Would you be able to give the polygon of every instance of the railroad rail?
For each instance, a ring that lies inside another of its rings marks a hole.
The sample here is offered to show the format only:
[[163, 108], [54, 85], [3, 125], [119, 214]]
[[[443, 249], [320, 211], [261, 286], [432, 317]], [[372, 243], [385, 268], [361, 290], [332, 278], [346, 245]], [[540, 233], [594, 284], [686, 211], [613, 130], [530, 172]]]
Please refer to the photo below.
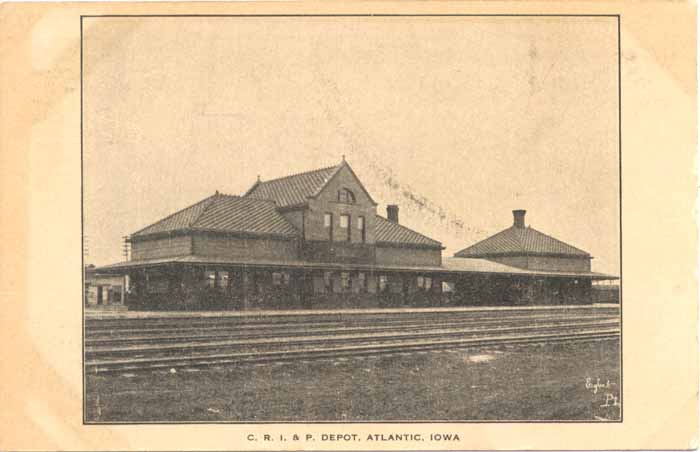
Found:
[[615, 308], [581, 308], [553, 307], [549, 309], [530, 310], [521, 308], [490, 310], [407, 312], [298, 314], [232, 316], [188, 315], [173, 317], [86, 319], [85, 342], [85, 364], [87, 372], [94, 373], [151, 370], [323, 358], [500, 345], [590, 340], [609, 340], [619, 337], [619, 310]]

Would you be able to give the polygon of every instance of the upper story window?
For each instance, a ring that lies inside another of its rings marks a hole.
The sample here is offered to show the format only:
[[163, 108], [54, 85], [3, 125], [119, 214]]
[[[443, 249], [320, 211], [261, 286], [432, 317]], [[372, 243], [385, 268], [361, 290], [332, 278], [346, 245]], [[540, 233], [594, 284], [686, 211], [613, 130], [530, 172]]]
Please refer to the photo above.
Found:
[[328, 239], [331, 243], [333, 240], [333, 214], [329, 213], [325, 213], [324, 216], [324, 228], [326, 228], [328, 233]]
[[350, 190], [346, 188], [343, 188], [338, 191], [338, 202], [349, 204], [354, 204], [356, 201], [354, 193]]
[[362, 243], [366, 242], [365, 223], [365, 219], [362, 215], [357, 218], [357, 227], [360, 232], [361, 240]]
[[345, 230], [347, 235], [346, 237], [346, 241], [351, 241], [351, 234], [350, 219], [350, 215], [345, 214], [341, 214], [343, 215], [340, 215], [340, 228]]

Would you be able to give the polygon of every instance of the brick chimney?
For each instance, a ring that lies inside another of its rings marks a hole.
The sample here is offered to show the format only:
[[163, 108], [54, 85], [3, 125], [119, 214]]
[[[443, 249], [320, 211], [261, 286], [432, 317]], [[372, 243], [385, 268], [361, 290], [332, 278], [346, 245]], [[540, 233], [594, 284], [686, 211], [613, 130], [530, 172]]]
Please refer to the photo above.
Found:
[[513, 226], [517, 228], [524, 228], [525, 226], [525, 218], [526, 210], [514, 210], [512, 211], [514, 220]]
[[392, 204], [391, 205], [387, 205], [387, 217], [389, 221], [399, 224], [399, 209], [398, 205]]

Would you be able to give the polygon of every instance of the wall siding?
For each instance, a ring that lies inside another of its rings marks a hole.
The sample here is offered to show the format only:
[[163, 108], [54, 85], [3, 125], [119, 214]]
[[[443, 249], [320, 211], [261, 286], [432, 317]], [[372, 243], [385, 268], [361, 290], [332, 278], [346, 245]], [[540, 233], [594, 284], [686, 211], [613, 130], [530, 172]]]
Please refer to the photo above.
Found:
[[499, 257], [487, 257], [486, 259], [504, 264], [505, 265], [521, 268], [528, 268], [528, 261], [527, 256], [501, 256]]
[[591, 267], [590, 259], [586, 258], [560, 257], [548, 256], [503, 256], [499, 257], [488, 257], [487, 259], [507, 265], [520, 268], [524, 268], [534, 270], [561, 271], [590, 271]]
[[441, 266], [441, 249], [423, 249], [377, 246], [376, 251], [376, 263], [380, 265], [389, 265], [424, 266]]
[[553, 257], [536, 256], [528, 256], [528, 268], [538, 270], [569, 271], [590, 271], [591, 267], [590, 259], [586, 258]]
[[147, 259], [181, 256], [191, 254], [192, 249], [190, 236], [178, 236], [149, 240], [132, 242], [131, 247], [131, 260], [135, 261]]
[[219, 257], [252, 260], [279, 260], [286, 261], [298, 259], [298, 248], [297, 241], [293, 240], [277, 240], [266, 238], [249, 238], [229, 237], [207, 236], [193, 236], [193, 254], [198, 256], [207, 257]]

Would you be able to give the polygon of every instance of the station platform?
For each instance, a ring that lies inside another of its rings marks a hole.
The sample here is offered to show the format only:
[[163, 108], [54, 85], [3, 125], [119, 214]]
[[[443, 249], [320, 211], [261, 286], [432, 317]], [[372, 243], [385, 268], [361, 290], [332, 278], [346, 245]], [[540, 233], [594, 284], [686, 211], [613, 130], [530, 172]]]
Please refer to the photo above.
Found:
[[620, 304], [609, 304], [569, 305], [510, 306], [480, 306], [458, 307], [414, 308], [355, 309], [327, 310], [258, 310], [236, 311], [119, 311], [85, 310], [85, 318], [94, 319], [118, 319], [207, 318], [266, 317], [295, 316], [319, 316], [339, 314], [344, 315], [399, 314], [465, 312], [518, 311], [575, 310], [608, 309], [619, 308]]

